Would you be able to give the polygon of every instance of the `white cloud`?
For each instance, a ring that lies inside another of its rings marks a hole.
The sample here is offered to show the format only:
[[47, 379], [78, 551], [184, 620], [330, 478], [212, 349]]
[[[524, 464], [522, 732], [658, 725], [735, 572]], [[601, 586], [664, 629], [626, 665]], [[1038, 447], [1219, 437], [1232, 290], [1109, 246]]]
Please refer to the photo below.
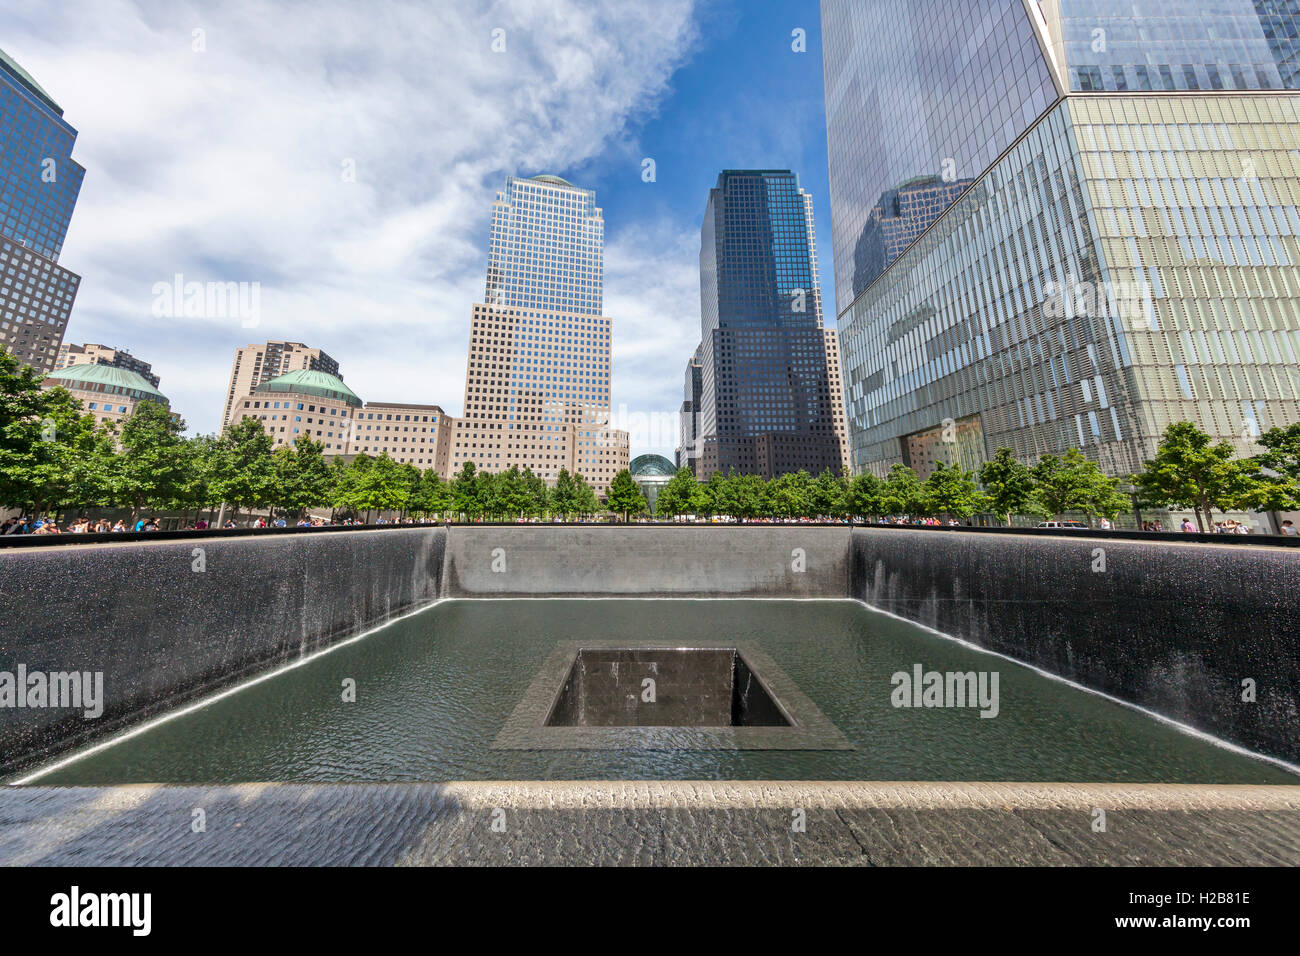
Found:
[[671, 459], [678, 439], [677, 422], [683, 395], [686, 363], [700, 340], [699, 230], [682, 231], [674, 224], [662, 221], [625, 229], [606, 249], [605, 312], [612, 318], [616, 332], [613, 344], [613, 396], [615, 425], [629, 429], [633, 455], [655, 451]]
[[[216, 430], [234, 347], [267, 338], [290, 338], [324, 348], [340, 361], [347, 382], [365, 399], [430, 402], [460, 412], [471, 303], [482, 296], [490, 205], [506, 174], [568, 169], [628, 143], [632, 125], [666, 93], [669, 77], [694, 44], [692, 0], [629, 3], [620, 0], [504, 0], [490, 4], [225, 2], [213, 5], [89, 0], [21, 10], [7, 31], [4, 48], [50, 91], [80, 135], [73, 156], [88, 169], [60, 263], [84, 276], [66, 339], [124, 346], [155, 365], [165, 392], [195, 431]], [[615, 400], [634, 404], [663, 389], [664, 370], [681, 366], [690, 348], [686, 326], [698, 322], [698, 286], [686, 297], [696, 253], [678, 236], [639, 255], [629, 239], [609, 250], [605, 311], [617, 319]], [[261, 325], [242, 328], [239, 319], [159, 319], [151, 314], [152, 286], [179, 273], [188, 280], [261, 283]], [[496, 28], [505, 30], [505, 53], [490, 49]], [[344, 162], [355, 161], [356, 182], [344, 182]], [[195, 29], [203, 30], [204, 53], [192, 50]]]

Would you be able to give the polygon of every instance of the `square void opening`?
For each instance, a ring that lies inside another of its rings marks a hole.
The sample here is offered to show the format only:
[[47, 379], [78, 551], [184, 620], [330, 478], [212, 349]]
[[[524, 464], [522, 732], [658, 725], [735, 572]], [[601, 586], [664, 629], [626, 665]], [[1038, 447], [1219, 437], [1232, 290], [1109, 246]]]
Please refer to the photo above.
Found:
[[544, 725], [551, 727], [790, 727], [792, 722], [737, 648], [598, 648], [580, 647]]
[[754, 644], [742, 641], [694, 641], [690, 647], [671, 647], [655, 641], [610, 638], [558, 642], [491, 744], [494, 749], [557, 750], [848, 750], [852, 745], [770, 657]]

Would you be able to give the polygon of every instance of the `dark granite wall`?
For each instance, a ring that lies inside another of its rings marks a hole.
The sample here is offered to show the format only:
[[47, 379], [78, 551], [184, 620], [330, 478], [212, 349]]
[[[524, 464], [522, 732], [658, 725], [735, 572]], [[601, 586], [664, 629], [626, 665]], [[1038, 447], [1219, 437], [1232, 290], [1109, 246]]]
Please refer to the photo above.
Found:
[[445, 574], [444, 596], [455, 598], [572, 597], [668, 597], [842, 598], [847, 596], [850, 528], [815, 526], [659, 526], [633, 525], [620, 527], [580, 525], [555, 526], [521, 525], [451, 527]]
[[[1088, 538], [936, 533], [898, 529], [855, 529], [852, 536], [852, 594], [866, 603], [1144, 707], [1250, 749], [1294, 762], [1300, 761], [1300, 556], [1294, 549], [1187, 543], [1152, 543]], [[1242, 680], [1255, 680], [1257, 702], [1243, 702]], [[1002, 701], [1003, 714], [1015, 702]]]
[[[0, 551], [0, 672], [66, 671], [103, 672], [105, 707], [101, 717], [87, 720], [79, 710], [0, 707], [0, 774], [7, 773], [227, 685], [273, 665], [328, 646], [439, 597], [447, 531], [443, 528], [377, 530], [310, 535], [227, 538]], [[200, 572], [194, 549], [203, 549]]]

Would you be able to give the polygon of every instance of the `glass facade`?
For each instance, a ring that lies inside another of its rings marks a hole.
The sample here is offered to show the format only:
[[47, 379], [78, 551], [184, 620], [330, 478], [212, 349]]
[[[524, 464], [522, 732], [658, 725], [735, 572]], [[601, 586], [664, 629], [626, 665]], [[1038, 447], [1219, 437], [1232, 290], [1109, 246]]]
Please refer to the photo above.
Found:
[[1057, 89], [1021, 0], [873, 0], [825, 0], [821, 3], [837, 314], [841, 314], [879, 273], [858, 269], [855, 253], [863, 241], [873, 212], [891, 190], [920, 177], [937, 177], [945, 183], [968, 182], [985, 170], [1057, 99]]
[[1058, 7], [1071, 91], [1187, 91], [1296, 89], [1300, 78], [1300, 7], [1295, 0], [1053, 0]]
[[[926, 475], [938, 459], [974, 466], [1003, 446], [1029, 461], [1077, 446], [1113, 475], [1137, 471], [1172, 421], [1190, 420], [1247, 455], [1258, 451], [1252, 440], [1263, 430], [1300, 418], [1300, 94], [1234, 91], [1201, 93], [1071, 92], [1063, 96], [852, 302], [839, 321], [846, 396], [855, 468], [882, 474], [899, 461]], [[1205, 11], [1211, 26], [1165, 17], [1156, 31], [1140, 3], [1065, 3], [1039, 4], [1044, 50], [1063, 37], [1070, 51], [1075, 10], [1106, 16], [1109, 53], [1119, 65], [1154, 64], [1172, 47], [1155, 42], [1145, 58], [1117, 37], [1227, 37], [1214, 59], [1231, 67], [1233, 55], [1285, 75], [1285, 57], [1274, 57], [1285, 31], [1282, 4], [1219, 2], [1162, 4], [1164, 10]], [[1273, 10], [1272, 44], [1242, 43], [1247, 27], [1218, 19], [1243, 10]], [[1048, 56], [1074, 80], [1080, 63]], [[894, 108], [905, 115], [913, 102], [904, 96]]]
[[486, 298], [488, 304], [599, 315], [602, 308], [603, 258], [603, 218], [592, 190], [580, 189], [557, 177], [544, 176], [529, 179], [509, 177], [494, 206], [489, 251]]
[[77, 133], [63, 118], [61, 109], [15, 64], [0, 52], [0, 138], [5, 146], [0, 153], [0, 234], [54, 261], [59, 257], [82, 182], [84, 169], [70, 157]]
[[57, 264], [85, 171], [70, 157], [77, 133], [63, 118], [61, 109], [22, 67], [0, 50], [0, 206], [0, 331], [0, 345], [34, 368], [53, 371], [80, 278]]
[[836, 435], [824, 340], [811, 197], [800, 188], [795, 174], [787, 170], [729, 170], [722, 172], [706, 206], [701, 235], [701, 393], [699, 406], [700, 478], [719, 470], [770, 475], [803, 469], [813, 472], [840, 468], [839, 440]]

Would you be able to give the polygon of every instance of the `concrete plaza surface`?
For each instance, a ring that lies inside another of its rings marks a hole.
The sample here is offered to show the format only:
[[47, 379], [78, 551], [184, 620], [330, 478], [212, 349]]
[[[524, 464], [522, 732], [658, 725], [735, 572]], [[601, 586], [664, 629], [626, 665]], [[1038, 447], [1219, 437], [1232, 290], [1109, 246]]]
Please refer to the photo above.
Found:
[[[742, 782], [627, 782], [137, 785], [106, 787], [7, 787], [0, 791], [0, 863], [7, 865], [957, 865], [1296, 865], [1300, 863], [1300, 787], [1113, 784]], [[1104, 810], [1105, 831], [1093, 829]]]

